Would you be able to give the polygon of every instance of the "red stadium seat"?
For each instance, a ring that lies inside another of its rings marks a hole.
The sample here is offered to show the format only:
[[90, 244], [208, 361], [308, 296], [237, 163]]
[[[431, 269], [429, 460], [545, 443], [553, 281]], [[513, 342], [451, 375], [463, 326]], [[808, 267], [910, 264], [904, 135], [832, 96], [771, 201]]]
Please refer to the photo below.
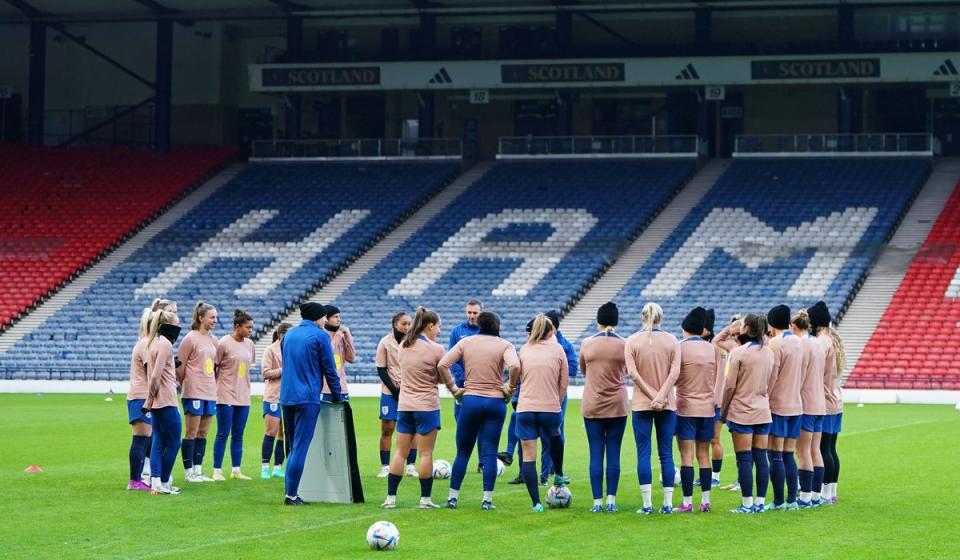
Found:
[[960, 268], [960, 183], [955, 190], [907, 272], [847, 382], [849, 387], [864, 388], [880, 377], [885, 388], [896, 388], [960, 390], [960, 299], [948, 293], [948, 287]]
[[179, 197], [190, 187], [206, 177], [233, 154], [234, 149], [209, 147], [176, 149], [165, 155], [119, 148], [40, 148], [0, 143], [0, 191], [4, 202], [0, 210], [0, 331], [111, 249], [137, 228]]

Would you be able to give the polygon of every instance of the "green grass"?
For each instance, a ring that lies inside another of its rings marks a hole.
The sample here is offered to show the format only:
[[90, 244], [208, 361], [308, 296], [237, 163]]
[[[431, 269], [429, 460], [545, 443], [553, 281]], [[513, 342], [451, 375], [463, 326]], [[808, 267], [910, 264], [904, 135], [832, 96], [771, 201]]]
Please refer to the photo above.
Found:
[[[386, 482], [377, 478], [378, 409], [375, 399], [354, 399], [366, 504], [284, 508], [281, 480], [185, 485], [181, 496], [153, 496], [125, 491], [129, 429], [122, 395], [109, 402], [97, 395], [0, 395], [0, 490], [0, 552], [4, 558], [312, 558], [372, 557], [364, 542], [365, 529], [380, 518], [394, 522], [401, 531], [400, 549], [390, 555], [411, 558], [598, 558], [629, 557], [662, 558], [944, 558], [957, 556], [957, 498], [960, 488], [955, 472], [960, 429], [960, 414], [945, 406], [869, 405], [863, 408], [848, 407], [839, 444], [842, 467], [839, 506], [813, 510], [742, 517], [725, 512], [739, 502], [736, 493], [713, 491], [714, 513], [640, 517], [632, 513], [641, 501], [635, 473], [635, 450], [630, 429], [625, 437], [618, 514], [590, 514], [587, 449], [577, 401], [571, 401], [567, 426], [566, 467], [573, 480], [573, 508], [532, 515], [524, 487], [498, 483], [495, 512], [479, 511], [481, 484], [473, 461], [463, 486], [460, 510], [417, 511], [418, 483], [406, 478], [400, 487], [398, 510], [379, 510]], [[244, 471], [257, 476], [263, 423], [252, 413], [246, 436]], [[452, 461], [454, 455], [451, 401], [444, 400], [444, 424], [436, 456]], [[722, 477], [729, 482], [736, 470], [726, 432], [727, 454]], [[434, 487], [435, 502], [445, 500], [448, 484], [440, 480]], [[43, 474], [24, 474], [27, 465], [41, 465]], [[182, 481], [182, 468], [177, 464], [174, 481]], [[207, 475], [213, 452], [208, 450]], [[655, 505], [661, 495], [655, 486]]]

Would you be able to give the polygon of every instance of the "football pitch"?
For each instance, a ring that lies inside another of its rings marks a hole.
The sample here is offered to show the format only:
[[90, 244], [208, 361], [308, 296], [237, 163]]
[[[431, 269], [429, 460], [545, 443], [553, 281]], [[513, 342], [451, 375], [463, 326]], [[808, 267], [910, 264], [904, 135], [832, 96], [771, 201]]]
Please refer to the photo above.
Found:
[[[245, 439], [243, 471], [255, 480], [186, 484], [179, 460], [174, 470], [174, 483], [184, 488], [180, 496], [159, 496], [125, 491], [130, 437], [123, 394], [106, 403], [103, 395], [0, 395], [0, 486], [1, 490], [0, 558], [192, 558], [265, 559], [374, 557], [453, 558], [705, 558], [955, 558], [960, 552], [957, 506], [960, 484], [956, 473], [960, 435], [960, 413], [948, 406], [900, 405], [847, 406], [838, 447], [841, 463], [838, 505], [809, 510], [741, 516], [726, 512], [739, 503], [739, 494], [715, 488], [712, 513], [637, 516], [640, 499], [635, 467], [636, 453], [629, 422], [623, 445], [619, 513], [591, 514], [587, 444], [577, 401], [569, 401], [565, 466], [572, 481], [572, 508], [532, 514], [525, 486], [505, 483], [517, 473], [517, 461], [497, 483], [494, 511], [480, 511], [481, 482], [475, 453], [462, 488], [459, 510], [417, 510], [419, 484], [409, 477], [400, 485], [397, 510], [380, 510], [387, 482], [377, 478], [379, 425], [376, 398], [353, 400], [366, 504], [282, 507], [283, 481], [258, 479], [261, 437], [260, 400], [254, 399]], [[397, 551], [369, 551], [364, 538], [367, 527], [378, 519], [396, 523], [401, 535]], [[452, 401], [444, 398], [443, 425], [435, 458], [453, 461], [455, 453]], [[725, 429], [724, 485], [736, 477], [732, 446]], [[445, 502], [449, 481], [436, 481], [433, 501]], [[204, 473], [212, 473], [212, 433]], [[23, 473], [28, 465], [40, 465], [43, 473]], [[662, 494], [654, 485], [654, 506], [659, 506]], [[680, 504], [679, 487], [673, 505]], [[224, 466], [229, 474], [229, 453]]]

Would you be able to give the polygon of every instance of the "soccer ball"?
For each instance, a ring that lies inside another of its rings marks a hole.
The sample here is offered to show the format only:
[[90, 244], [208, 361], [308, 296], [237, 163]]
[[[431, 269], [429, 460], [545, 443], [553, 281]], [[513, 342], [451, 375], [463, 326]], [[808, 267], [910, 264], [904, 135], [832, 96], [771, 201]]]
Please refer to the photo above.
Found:
[[433, 462], [433, 475], [434, 479], [446, 479], [450, 478], [451, 472], [451, 467], [450, 463], [444, 460], [438, 460]]
[[506, 468], [505, 464], [499, 459], [498, 458], [496, 462], [497, 466], [497, 477], [501, 477], [505, 472]]
[[547, 505], [551, 508], [568, 508], [572, 502], [572, 494], [568, 488], [564, 486], [551, 486], [548, 490], [546, 496]]
[[396, 526], [392, 523], [388, 521], [378, 521], [370, 526], [366, 534], [366, 540], [370, 548], [374, 550], [395, 550], [399, 541], [399, 532]]

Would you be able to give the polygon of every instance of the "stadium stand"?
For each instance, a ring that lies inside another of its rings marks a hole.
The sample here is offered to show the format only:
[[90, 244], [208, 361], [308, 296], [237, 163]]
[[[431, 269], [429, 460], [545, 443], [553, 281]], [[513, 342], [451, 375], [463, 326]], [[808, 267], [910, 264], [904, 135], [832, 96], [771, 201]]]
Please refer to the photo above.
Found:
[[451, 329], [462, 320], [465, 300], [474, 296], [502, 317], [502, 334], [518, 344], [524, 340], [526, 323], [536, 312], [567, 308], [609, 265], [619, 252], [640, 232], [694, 172], [693, 161], [567, 161], [498, 163], [455, 201], [333, 302], [344, 311], [344, 322], [351, 328], [357, 343], [358, 363], [346, 369], [353, 379], [376, 381], [373, 360], [378, 339], [390, 329], [389, 320], [393, 313], [421, 304], [439, 311], [444, 322], [441, 335], [445, 346]]
[[181, 148], [164, 155], [118, 148], [40, 148], [0, 143], [0, 190], [4, 202], [0, 211], [0, 332], [26, 313], [127, 237], [229, 158], [234, 150], [229, 148]]
[[933, 389], [960, 390], [960, 249], [960, 183], [954, 192], [908, 270], [845, 385], [850, 388], [893, 389]]
[[129, 373], [129, 351], [135, 341], [139, 311], [158, 295], [179, 301], [181, 319], [188, 324], [193, 304], [201, 298], [220, 309], [218, 336], [229, 332], [233, 307], [242, 306], [252, 314], [259, 332], [371, 245], [391, 227], [428, 198], [459, 172], [458, 162], [405, 163], [253, 164], [92, 286], [0, 357], [0, 378], [125, 380]]
[[699, 305], [716, 308], [719, 329], [732, 313], [765, 312], [775, 304], [785, 303], [796, 309], [823, 299], [835, 314], [841, 317], [882, 245], [889, 239], [929, 172], [929, 161], [917, 159], [736, 160], [707, 194], [619, 293], [616, 299], [621, 309], [621, 332], [641, 329], [639, 314], [645, 302], [654, 301], [664, 306], [664, 329], [679, 334], [679, 323], [690, 308]]

